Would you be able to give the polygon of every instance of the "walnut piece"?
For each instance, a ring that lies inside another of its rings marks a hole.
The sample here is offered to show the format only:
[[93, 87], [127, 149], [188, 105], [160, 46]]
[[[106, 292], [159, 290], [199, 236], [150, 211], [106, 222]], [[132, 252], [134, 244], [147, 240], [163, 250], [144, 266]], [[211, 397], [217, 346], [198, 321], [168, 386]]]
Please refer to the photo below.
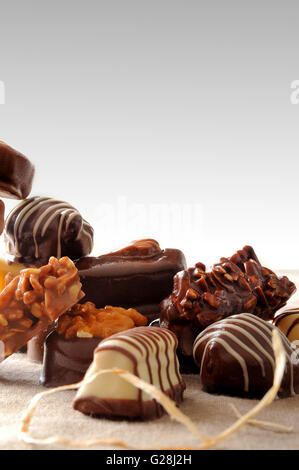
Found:
[[0, 294], [0, 340], [4, 346], [1, 360], [7, 357], [16, 351], [79, 301], [85, 295], [82, 291], [78, 271], [72, 261], [67, 256], [59, 259], [51, 257], [48, 264], [39, 268], [30, 268], [22, 270], [18, 276], [7, 275], [5, 280], [6, 285]]
[[67, 339], [74, 337], [90, 337], [105, 338], [122, 331], [139, 326], [145, 326], [148, 319], [133, 308], [127, 309], [120, 307], [107, 306], [98, 310], [92, 302], [87, 302], [83, 304], [77, 304], [68, 312], [59, 318], [57, 331]]

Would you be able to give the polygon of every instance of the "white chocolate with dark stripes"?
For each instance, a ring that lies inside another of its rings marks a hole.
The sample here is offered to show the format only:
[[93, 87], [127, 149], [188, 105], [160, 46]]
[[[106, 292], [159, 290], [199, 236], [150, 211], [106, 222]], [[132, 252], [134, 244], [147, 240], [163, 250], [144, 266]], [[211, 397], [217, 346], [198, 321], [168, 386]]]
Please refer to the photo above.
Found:
[[[211, 325], [198, 335], [193, 345], [193, 355], [195, 362], [200, 367], [200, 377], [204, 389], [211, 392], [242, 396], [259, 397], [265, 394], [272, 384], [275, 365], [274, 354], [272, 344], [272, 333], [275, 326], [252, 314], [242, 313], [217, 322]], [[281, 339], [285, 349], [287, 358], [284, 376], [279, 394], [280, 397], [292, 396], [299, 392], [299, 368], [296, 354], [287, 338], [280, 332]]]
[[281, 314], [274, 318], [273, 322], [285, 335], [294, 346], [298, 348], [299, 346], [299, 308], [293, 308], [283, 311]]
[[177, 339], [173, 333], [164, 329], [153, 327], [137, 327], [114, 335], [101, 342], [95, 350], [93, 362], [88, 370], [75, 398], [74, 408], [86, 414], [133, 418], [149, 419], [161, 416], [163, 412], [162, 407], [146, 393], [133, 386], [117, 375], [95, 375], [99, 370], [115, 368], [126, 370], [161, 390], [169, 396], [178, 404], [182, 401], [185, 384], [179, 372], [179, 363], [176, 355]]

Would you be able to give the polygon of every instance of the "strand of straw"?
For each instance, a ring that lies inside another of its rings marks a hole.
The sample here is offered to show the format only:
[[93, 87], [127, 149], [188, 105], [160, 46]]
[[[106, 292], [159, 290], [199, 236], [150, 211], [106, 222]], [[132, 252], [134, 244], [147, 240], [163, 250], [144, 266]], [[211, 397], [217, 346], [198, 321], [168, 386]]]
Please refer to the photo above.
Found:
[[[147, 393], [165, 408], [171, 418], [181, 423], [194, 435], [202, 442], [199, 445], [194, 447], [183, 446], [170, 448], [175, 450], [182, 449], [207, 449], [215, 447], [234, 433], [247, 423], [252, 423], [253, 418], [273, 402], [279, 390], [284, 373], [286, 360], [286, 354], [284, 349], [278, 332], [274, 329], [272, 338], [273, 348], [275, 359], [275, 368], [273, 382], [272, 386], [260, 401], [249, 411], [243, 416], [237, 411], [239, 416], [238, 420], [218, 435], [214, 437], [208, 437], [201, 435], [193, 422], [177, 408], [176, 404], [166, 395], [159, 389], [128, 372], [120, 369], [109, 369], [100, 371], [96, 374], [89, 378], [88, 382], [93, 380], [97, 375], [108, 374], [119, 375], [128, 382]], [[78, 383], [60, 387], [40, 393], [34, 396], [28, 406], [21, 420], [19, 438], [26, 443], [38, 445], [61, 444], [66, 446], [81, 447], [86, 447], [95, 445], [114, 446], [126, 449], [137, 449], [132, 446], [119, 439], [111, 438], [98, 438], [87, 440], [70, 440], [66, 438], [58, 436], [53, 436], [42, 439], [30, 436], [29, 431], [30, 424], [37, 406], [42, 398], [59, 391], [76, 389], [87, 382], [84, 378], [83, 381]], [[166, 449], [157, 447], [155, 449]]]

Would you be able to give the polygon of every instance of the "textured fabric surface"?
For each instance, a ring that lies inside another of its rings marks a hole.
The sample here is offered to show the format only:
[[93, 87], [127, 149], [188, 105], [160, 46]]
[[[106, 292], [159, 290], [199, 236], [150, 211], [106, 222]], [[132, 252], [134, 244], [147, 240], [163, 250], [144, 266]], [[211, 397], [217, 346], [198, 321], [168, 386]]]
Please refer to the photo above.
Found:
[[[76, 391], [65, 391], [43, 398], [32, 421], [31, 432], [34, 437], [46, 437], [56, 435], [78, 440], [111, 437], [123, 440], [139, 449], [145, 447], [154, 449], [156, 446], [169, 448], [178, 446], [182, 447], [195, 446], [199, 442], [182, 425], [173, 421], [167, 416], [148, 422], [112, 421], [87, 417], [72, 409], [72, 401]], [[28, 362], [24, 354], [16, 354], [0, 364], [0, 449], [66, 449], [64, 445], [46, 446], [30, 446], [21, 442], [17, 437], [22, 414], [32, 397], [45, 389], [38, 384], [41, 366]], [[297, 417], [299, 406], [299, 396], [276, 400], [256, 418], [294, 427], [293, 431], [289, 432], [276, 431], [247, 425], [217, 447], [223, 449], [299, 449], [299, 425]], [[198, 376], [184, 376], [187, 386], [184, 403], [179, 408], [195, 422], [201, 434], [212, 437], [221, 432], [236, 419], [230, 406], [232, 402], [243, 415], [256, 404], [256, 400], [241, 399], [207, 394], [201, 390]], [[287, 306], [299, 305], [299, 296], [298, 291]], [[299, 276], [297, 272], [288, 272], [289, 277], [298, 284]]]

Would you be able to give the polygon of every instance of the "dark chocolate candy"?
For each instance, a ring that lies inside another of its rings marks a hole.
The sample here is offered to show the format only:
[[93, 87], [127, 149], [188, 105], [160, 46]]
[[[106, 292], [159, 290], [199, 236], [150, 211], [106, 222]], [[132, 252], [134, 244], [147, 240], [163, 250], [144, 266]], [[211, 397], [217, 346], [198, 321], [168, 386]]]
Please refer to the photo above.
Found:
[[10, 198], [23, 199], [27, 197], [31, 190], [34, 173], [34, 167], [30, 161], [23, 155], [0, 140], [0, 196]]
[[27, 357], [30, 361], [38, 363], [42, 363], [43, 361], [44, 349], [44, 345], [46, 338], [51, 332], [55, 330], [56, 326], [56, 323], [50, 324], [47, 328], [40, 332], [40, 334], [31, 339], [27, 344]]
[[[194, 363], [193, 356], [187, 356], [183, 355], [178, 349], [177, 354], [177, 356], [179, 360], [180, 368], [180, 373], [183, 374], [198, 374], [199, 372], [198, 366]], [[149, 326], [156, 327], [160, 327], [160, 320], [161, 319], [157, 318], [151, 322]]]
[[158, 243], [153, 239], [140, 240], [121, 250], [97, 257], [83, 257], [76, 262], [83, 288], [86, 295], [84, 301], [91, 301], [99, 308], [108, 305], [115, 305], [127, 308], [133, 307], [143, 314], [147, 316], [150, 320], [159, 316], [159, 304], [163, 298], [171, 292], [173, 283], [173, 276], [179, 271], [186, 268], [185, 257], [181, 251], [176, 249], [167, 249], [161, 250]]
[[33, 197], [21, 202], [16, 208], [11, 211], [6, 220], [4, 232], [4, 237], [7, 255], [9, 261], [30, 265], [40, 266], [47, 263], [50, 256], [54, 256], [58, 258], [66, 256], [73, 260], [89, 254], [92, 249], [93, 243], [93, 230], [89, 223], [84, 220], [79, 212], [72, 206], [65, 202], [46, 197]]
[[210, 272], [206, 272], [204, 264], [198, 263], [194, 267], [178, 273], [174, 278], [174, 285], [172, 293], [161, 304], [160, 326], [174, 331], [178, 337], [179, 343], [179, 350], [183, 356], [192, 356], [193, 342], [198, 333], [211, 324], [229, 316], [244, 312], [252, 313], [264, 319], [271, 319], [276, 311], [282, 307], [296, 290], [295, 285], [285, 276], [278, 278], [276, 274], [261, 265], [252, 248], [247, 245], [230, 258], [221, 258], [220, 263], [214, 265]]
[[58, 335], [57, 331], [54, 331], [47, 336], [44, 346], [44, 359], [40, 382], [43, 385], [47, 387], [53, 387], [68, 384], [76, 383], [82, 380], [86, 371], [92, 362], [94, 349], [96, 348], [101, 340], [101, 338], [80, 338], [76, 337], [67, 339], [62, 335]]
[[[64, 315], [59, 318], [56, 325], [57, 329], [47, 337], [45, 345], [45, 351], [43, 363], [42, 382], [45, 386], [64, 385], [72, 383], [77, 380], [79, 381], [92, 361], [93, 355], [93, 351], [100, 341], [121, 331], [125, 331], [136, 326], [143, 326], [147, 324], [147, 319], [135, 310], [131, 309], [127, 310], [119, 307], [107, 306], [103, 309], [97, 309], [93, 303], [89, 302], [82, 304], [77, 304]], [[32, 346], [36, 346], [35, 356], [38, 360], [38, 341]], [[29, 355], [31, 345], [29, 343]]]
[[4, 204], [2, 200], [0, 200], [0, 235], [2, 234], [4, 227], [4, 218], [5, 208]]
[[[194, 343], [193, 351], [194, 359], [200, 370], [201, 381], [204, 389], [208, 392], [259, 398], [265, 394], [273, 384], [273, 377], [275, 366], [275, 359], [272, 344], [272, 333], [275, 326], [252, 314], [242, 313], [217, 322], [211, 325], [198, 335]], [[278, 395], [282, 397], [288, 397], [299, 393], [299, 367], [298, 360], [294, 360], [294, 350], [285, 335], [279, 331], [287, 357], [284, 375]]]

